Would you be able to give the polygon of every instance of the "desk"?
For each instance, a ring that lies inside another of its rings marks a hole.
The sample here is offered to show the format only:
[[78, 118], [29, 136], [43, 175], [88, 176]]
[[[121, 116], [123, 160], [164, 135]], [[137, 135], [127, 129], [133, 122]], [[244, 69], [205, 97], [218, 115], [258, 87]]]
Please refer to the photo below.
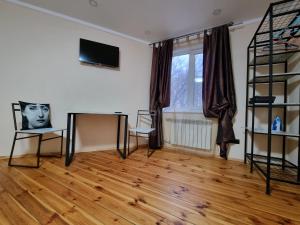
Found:
[[[128, 116], [127, 114], [119, 113], [102, 113], [80, 112], [69, 112], [67, 115], [67, 128], [66, 147], [66, 151], [65, 166], [69, 166], [71, 163], [73, 159], [75, 151], [76, 135], [76, 119], [78, 115], [90, 115], [109, 116], [113, 116], [117, 117], [117, 151], [124, 160], [126, 157], [127, 135], [128, 121]], [[124, 119], [124, 141], [123, 152], [121, 152], [120, 145], [120, 132], [121, 122], [122, 116]], [[71, 134], [72, 136], [72, 141], [71, 138]], [[72, 133], [71, 131], [72, 128]]]

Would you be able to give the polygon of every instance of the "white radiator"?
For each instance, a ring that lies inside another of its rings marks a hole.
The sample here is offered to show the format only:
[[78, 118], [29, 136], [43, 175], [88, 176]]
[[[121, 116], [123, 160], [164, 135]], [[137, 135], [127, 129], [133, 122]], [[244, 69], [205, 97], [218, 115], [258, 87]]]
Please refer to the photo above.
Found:
[[169, 140], [170, 144], [182, 146], [202, 149], [211, 150], [212, 123], [212, 120], [200, 119], [166, 119], [170, 124], [170, 128], [171, 128]]

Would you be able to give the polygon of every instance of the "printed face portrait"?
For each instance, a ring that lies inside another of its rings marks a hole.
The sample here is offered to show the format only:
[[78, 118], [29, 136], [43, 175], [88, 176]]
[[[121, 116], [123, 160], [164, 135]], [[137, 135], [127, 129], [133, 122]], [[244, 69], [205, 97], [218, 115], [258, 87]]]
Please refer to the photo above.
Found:
[[28, 123], [28, 129], [32, 129], [46, 127], [49, 123], [49, 108], [47, 105], [43, 104], [27, 104], [22, 112], [22, 115], [27, 119]]

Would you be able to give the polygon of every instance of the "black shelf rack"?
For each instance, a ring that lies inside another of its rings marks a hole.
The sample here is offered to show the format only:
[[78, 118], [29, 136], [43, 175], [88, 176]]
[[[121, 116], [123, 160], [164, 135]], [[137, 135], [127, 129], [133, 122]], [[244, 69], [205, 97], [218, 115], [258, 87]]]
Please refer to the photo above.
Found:
[[[300, 76], [300, 72], [288, 72], [288, 62], [293, 55], [300, 52], [300, 48], [292, 44], [290, 49], [289, 43], [300, 38], [300, 0], [285, 0], [270, 4], [270, 5], [251, 41], [247, 49], [247, 77], [246, 100], [245, 127], [245, 136], [244, 159], [245, 163], [250, 162], [250, 171], [252, 174], [254, 166], [263, 174], [266, 179], [266, 193], [271, 194], [271, 187], [270, 185], [272, 180], [300, 185], [300, 156], [299, 152], [300, 146], [300, 119], [299, 117], [298, 133], [287, 132], [287, 113], [291, 108], [298, 111], [298, 118], [300, 115], [300, 102], [288, 102], [288, 86], [293, 77]], [[273, 83], [283, 83], [283, 102], [279, 103], [268, 102], [266, 103], [249, 103], [249, 96], [256, 96], [256, 85], [265, 85], [268, 89], [268, 96], [273, 97]], [[287, 138], [292, 138], [297, 140], [298, 144], [298, 151], [297, 166], [286, 159], [286, 148]], [[274, 107], [283, 110], [283, 131], [272, 131], [272, 115]], [[256, 111], [258, 107], [267, 109], [267, 129], [258, 129], [255, 123]], [[266, 155], [259, 155], [254, 153], [254, 146], [256, 135], [261, 135], [265, 136], [267, 143]], [[272, 156], [272, 137], [279, 136], [282, 140], [282, 152], [281, 157], [276, 157]], [[263, 66], [268, 69], [267, 75], [261, 75], [257, 74], [258, 68]], [[283, 68], [285, 72], [279, 73], [275, 73], [275, 65]], [[252, 116], [248, 122], [249, 110], [252, 110]], [[250, 153], [248, 147], [248, 136], [251, 137], [250, 142]], [[250, 87], [253, 89], [249, 94]]]
[[[300, 73], [274, 73], [272, 79], [273, 83], [278, 82], [284, 82], [298, 75], [300, 75]], [[263, 76], [257, 76], [255, 80], [255, 83], [263, 83], [268, 84], [269, 82], [269, 76], [267, 75]], [[254, 80], [255, 79], [250, 79], [252, 80], [248, 81], [248, 84], [253, 84]]]

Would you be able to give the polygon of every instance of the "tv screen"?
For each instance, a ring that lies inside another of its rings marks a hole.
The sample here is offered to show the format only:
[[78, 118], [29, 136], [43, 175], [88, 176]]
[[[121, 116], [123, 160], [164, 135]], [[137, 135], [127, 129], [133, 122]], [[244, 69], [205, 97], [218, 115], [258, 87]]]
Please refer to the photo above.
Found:
[[79, 60], [82, 62], [92, 64], [102, 65], [112, 67], [119, 67], [119, 48], [117, 47], [104, 44], [84, 39], [80, 39], [80, 51]]

